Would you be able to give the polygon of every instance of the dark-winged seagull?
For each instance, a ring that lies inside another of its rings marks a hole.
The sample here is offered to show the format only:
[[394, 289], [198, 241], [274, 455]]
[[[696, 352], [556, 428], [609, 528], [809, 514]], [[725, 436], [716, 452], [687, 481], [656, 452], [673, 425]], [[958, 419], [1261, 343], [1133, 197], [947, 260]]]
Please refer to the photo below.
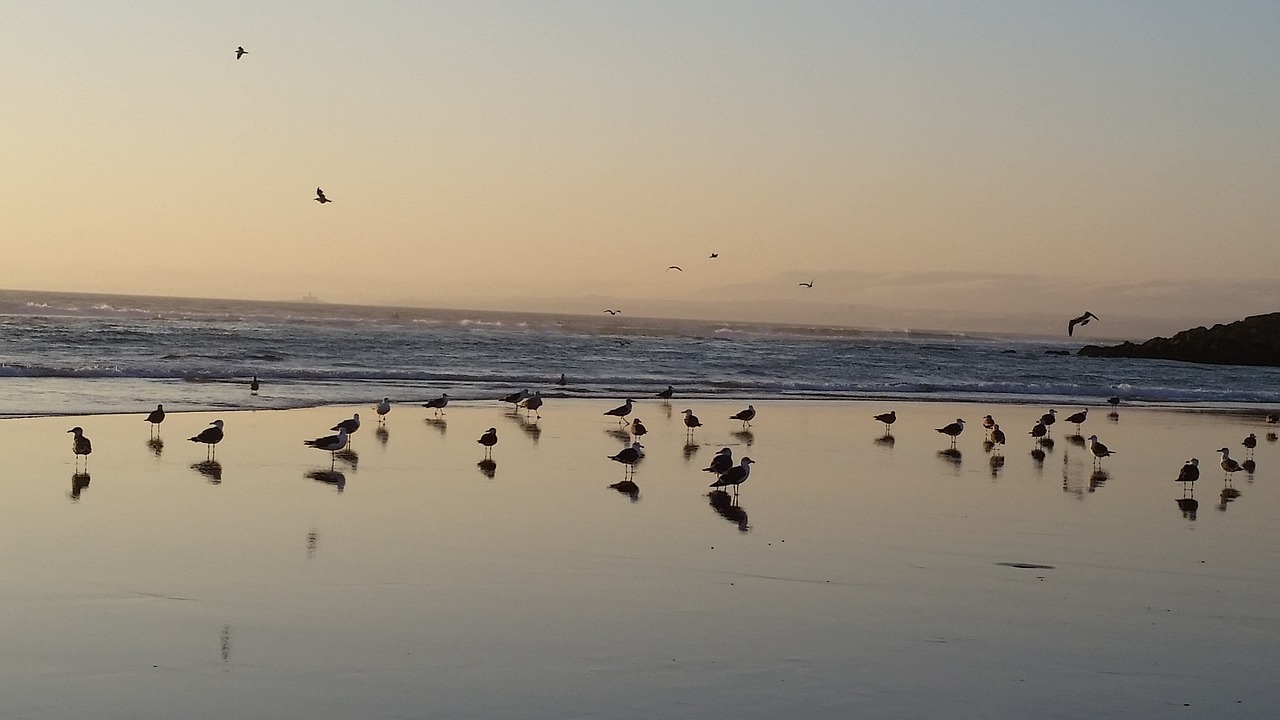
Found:
[[631, 427], [631, 434], [638, 439], [646, 434], [647, 434], [647, 429], [639, 418], [635, 418], [632, 422]]
[[621, 310], [615, 309], [606, 309], [602, 312], [612, 315], [616, 315], [621, 313]]
[[607, 411], [602, 414], [606, 416], [613, 416], [619, 418], [619, 422], [623, 423], [625, 418], [630, 415], [634, 401], [628, 397], [623, 405]]
[[443, 409], [447, 406], [449, 401], [447, 393], [443, 393], [439, 398], [433, 399], [423, 404], [423, 408], [434, 409], [437, 416], [443, 413]]
[[189, 441], [207, 444], [207, 458], [213, 457], [216, 453], [216, 445], [224, 438], [223, 422], [221, 419], [210, 422], [211, 427], [205, 429], [195, 436], [189, 438]]
[[1091, 435], [1088, 439], [1091, 452], [1095, 458], [1095, 464], [1100, 465], [1102, 459], [1114, 454], [1107, 446], [1099, 441], [1096, 435]]
[[692, 409], [687, 409], [683, 411], [684, 416], [684, 423], [687, 429], [687, 437], [691, 437], [694, 430], [695, 429], [701, 426], [700, 420], [693, 413]]
[[498, 440], [496, 428], [491, 427], [476, 441], [486, 448], [485, 458], [491, 457], [492, 448], [497, 444]]
[[718, 258], [718, 253], [714, 252], [711, 252], [709, 258], [712, 259]]
[[306, 446], [325, 451], [331, 452], [331, 460], [336, 460], [336, 453], [346, 447], [349, 441], [349, 435], [345, 427], [339, 424], [337, 434], [304, 441]]
[[1079, 435], [1081, 424], [1087, 420], [1087, 408], [1067, 417], [1065, 421], [1076, 425], [1076, 431]]
[[241, 59], [243, 55], [248, 54], [248, 51], [243, 48], [242, 46], [238, 46], [235, 52], [236, 58], [237, 60]]
[[702, 470], [705, 472], [712, 472], [718, 475], [722, 474], [734, 466], [732, 458], [732, 450], [726, 446], [720, 450], [712, 459], [707, 467]]
[[89, 439], [83, 435], [83, 429], [78, 426], [66, 431], [74, 435], [72, 444], [73, 452], [76, 457], [77, 465], [81, 456], [85, 458], [87, 468], [87, 457], [92, 451], [92, 445]]
[[666, 389], [656, 394], [656, 397], [666, 400], [670, 400], [673, 396], [675, 392], [673, 386], [669, 385]]
[[527, 389], [522, 389], [521, 391], [508, 395], [502, 399], [502, 402], [513, 404], [513, 409], [521, 403], [525, 398], [529, 397], [529, 393]]
[[984, 430], [989, 433], [994, 428], [996, 424], [993, 416], [988, 414], [983, 416], [982, 423]]
[[520, 404], [526, 412], [526, 419], [528, 411], [534, 411], [536, 419], [540, 419], [540, 414], [539, 409], [544, 403], [542, 396], [540, 391], [536, 391], [533, 396], [525, 399]]
[[391, 405], [388, 398], [384, 397], [380, 403], [375, 408], [377, 414], [378, 414], [380, 423], [385, 421], [385, 416], [391, 411]]
[[682, 272], [683, 272], [682, 268], [678, 266], [673, 265], [668, 267], [667, 270], [676, 270]]
[[750, 426], [750, 422], [756, 415], [753, 405], [749, 405], [748, 408], [739, 412], [729, 418], [741, 421], [744, 429]]
[[1037, 442], [1044, 438], [1047, 433], [1047, 428], [1043, 423], [1038, 421], [1029, 433]]
[[739, 486], [748, 479], [750, 472], [750, 467], [754, 462], [750, 457], [743, 457], [739, 465], [729, 469], [720, 475], [716, 481], [712, 483], [709, 487], [714, 488], [720, 488], [732, 486], [736, 493]]
[[166, 414], [163, 408], [163, 405], [158, 404], [156, 409], [149, 414], [146, 418], [147, 422], [151, 423], [151, 429], [154, 433], [158, 433], [160, 424], [164, 421]]
[[1006, 443], [1006, 434], [1001, 430], [999, 425], [995, 424], [990, 431], [990, 440], [998, 454], [1000, 451], [1000, 447]]
[[1257, 438], [1254, 433], [1250, 433], [1241, 443], [1246, 449], [1246, 456], [1252, 456], [1253, 452], [1257, 445]]
[[1072, 336], [1076, 325], [1087, 325], [1092, 320], [1100, 320], [1097, 316], [1090, 312], [1086, 311], [1084, 314], [1078, 317], [1071, 319], [1068, 324], [1068, 332], [1069, 336]]
[[1048, 412], [1041, 416], [1040, 423], [1044, 425], [1047, 431], [1047, 435], [1051, 436], [1051, 427], [1056, 421], [1056, 410], [1051, 408]]
[[811, 281], [798, 283], [799, 286], [801, 286], [812, 289], [814, 282], [812, 279]]
[[316, 187], [316, 197], [313, 199], [317, 202], [323, 204], [333, 202], [328, 199], [323, 191], [320, 187]]
[[352, 418], [344, 420], [329, 429], [336, 431], [345, 430], [349, 436], [358, 431], [360, 427], [360, 418], [358, 413], [354, 413]]
[[1224, 477], [1228, 476], [1232, 473], [1238, 472], [1244, 469], [1238, 462], [1230, 457], [1228, 448], [1224, 447], [1218, 450], [1222, 456], [1220, 464], [1225, 473]]
[[963, 432], [965, 423], [963, 420], [958, 418], [956, 421], [936, 430], [938, 432], [947, 435], [951, 438], [951, 447], [955, 447], [957, 437]]
[[1198, 458], [1191, 458], [1181, 469], [1178, 476], [1177, 481], [1184, 484], [1193, 483], [1199, 479], [1200, 472], [1198, 466]]
[[628, 447], [607, 458], [623, 464], [627, 467], [627, 473], [629, 474], [634, 471], [634, 466], [643, 455], [642, 452], [643, 446], [639, 441], [635, 441]]
[[253, 392], [257, 392], [260, 388], [260, 383], [258, 379], [255, 374], [252, 379], [250, 385], [250, 390]]
[[891, 412], [875, 415], [874, 419], [885, 424], [885, 430], [886, 436], [890, 431], [890, 426], [896, 422], [896, 411], [889, 411]]

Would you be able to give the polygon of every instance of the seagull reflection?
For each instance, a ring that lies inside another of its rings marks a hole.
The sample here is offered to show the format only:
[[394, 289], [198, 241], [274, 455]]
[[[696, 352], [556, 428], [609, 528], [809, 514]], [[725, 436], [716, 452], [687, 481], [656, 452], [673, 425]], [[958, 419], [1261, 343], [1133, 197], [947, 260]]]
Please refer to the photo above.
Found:
[[1224, 480], [1224, 486], [1220, 493], [1220, 502], [1217, 508], [1222, 511], [1225, 511], [1228, 503], [1233, 501], [1241, 496], [1240, 491], [1234, 488], [1229, 477]]
[[955, 448], [949, 448], [938, 452], [938, 456], [944, 460], [953, 464], [959, 465], [962, 459], [962, 455], [961, 451]]
[[890, 434], [885, 434], [885, 435], [878, 437], [873, 440], [875, 444], [890, 448], [895, 447], [896, 440], [894, 436]]
[[341, 471], [331, 470], [315, 469], [305, 473], [305, 477], [323, 483], [334, 486], [338, 492], [343, 492], [346, 484], [346, 477]]
[[215, 460], [207, 460], [202, 462], [196, 463], [189, 467], [207, 478], [213, 484], [220, 484], [222, 481], [222, 475], [223, 469], [220, 463]]
[[1005, 461], [1005, 457], [1002, 455], [993, 455], [989, 458], [989, 462], [991, 473], [991, 477], [994, 478], [998, 477], [1000, 470], [1004, 467]]
[[1109, 479], [1109, 475], [1105, 470], [1097, 469], [1090, 473], [1088, 491], [1092, 493], [1102, 486]]
[[750, 429], [732, 432], [730, 433], [732, 437], [743, 443], [748, 447], [752, 446], [755, 438], [753, 433]]
[[1038, 466], [1042, 466], [1046, 458], [1046, 453], [1040, 447], [1036, 447], [1031, 451], [1030, 455]]
[[1269, 442], [1276, 442], [1279, 436], [1274, 432], [1268, 432], [1264, 438]]
[[230, 658], [232, 645], [231, 636], [231, 625], [224, 625], [221, 632], [220, 638], [221, 652], [221, 656], [224, 663], [228, 663]]
[[1055, 445], [1055, 441], [1051, 438], [1046, 437], [1039, 440], [1039, 445], [1043, 448], [1050, 451], [1054, 449]]
[[487, 458], [478, 462], [477, 466], [483, 475], [491, 480], [495, 477], [497, 467], [496, 462], [491, 459]]
[[632, 442], [632, 437], [629, 428], [631, 426], [627, 426], [627, 429], [617, 428], [611, 428], [604, 431], [606, 435], [608, 435], [628, 445]]
[[1176, 500], [1178, 506], [1184, 518], [1195, 522], [1199, 504], [1198, 500], [1189, 497], [1187, 498], [1180, 498]]
[[72, 474], [71, 483], [71, 490], [68, 496], [74, 500], [78, 500], [83, 490], [89, 486], [91, 478], [87, 472], [77, 472]]
[[389, 437], [389, 433], [385, 426], [386, 425], [379, 425], [375, 430], [374, 434], [379, 443], [385, 447], [387, 444]]
[[695, 442], [688, 442], [683, 446], [682, 451], [684, 462], [690, 462], [700, 449], [701, 445]]
[[424, 418], [424, 422], [429, 426], [438, 430], [442, 436], [447, 432], [447, 419], [436, 417], [431, 418]]
[[161, 458], [164, 446], [164, 442], [159, 436], [151, 438], [147, 441], [146, 445], [157, 458]]
[[1084, 447], [1086, 443], [1086, 439], [1078, 434], [1066, 436], [1066, 440], [1071, 444], [1080, 447]]
[[306, 547], [308, 559], [314, 559], [318, 546], [319, 533], [317, 529], [313, 528], [307, 533]]
[[711, 507], [722, 517], [737, 526], [740, 532], [747, 533], [750, 529], [747, 512], [738, 505], [738, 501], [736, 497], [722, 490], [713, 490], [707, 494]]
[[1250, 476], [1251, 481], [1252, 477], [1256, 470], [1256, 463], [1254, 459], [1250, 458], [1243, 461], [1241, 464], [1242, 469]]
[[627, 496], [633, 504], [640, 499], [640, 490], [638, 486], [634, 481], [628, 479], [610, 485], [607, 487]]
[[359, 460], [358, 454], [349, 447], [334, 454], [334, 459], [343, 461], [348, 464], [352, 472], [357, 471]]
[[1119, 423], [1119, 414], [1115, 411], [1111, 411], [1107, 416], [1108, 420], [1114, 423]]
[[506, 415], [516, 422], [522, 432], [526, 434], [536, 444], [540, 437], [542, 430], [538, 424], [537, 420], [529, 420], [528, 418], [512, 414]]

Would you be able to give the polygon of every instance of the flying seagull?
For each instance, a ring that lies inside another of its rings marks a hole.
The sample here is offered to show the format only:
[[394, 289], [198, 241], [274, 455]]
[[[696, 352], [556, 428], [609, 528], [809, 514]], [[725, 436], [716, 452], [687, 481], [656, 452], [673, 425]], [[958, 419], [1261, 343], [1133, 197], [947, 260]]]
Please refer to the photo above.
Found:
[[616, 309], [606, 309], [602, 312], [612, 315], [616, 315], [621, 313], [621, 311]]
[[804, 282], [798, 283], [799, 286], [802, 286], [808, 288], [812, 288], [814, 283], [814, 281], [812, 280], [806, 283]]
[[1073, 336], [1074, 327], [1077, 325], [1087, 325], [1092, 320], [1098, 320], [1099, 318], [1090, 312], [1086, 312], [1082, 315], [1070, 320], [1068, 326], [1068, 332], [1069, 336]]
[[712, 259], [718, 258], [718, 253], [714, 252], [711, 252], [709, 258]]
[[317, 187], [316, 192], [316, 196], [315, 201], [316, 201], [322, 204], [333, 202], [327, 198], [325, 194], [321, 188]]
[[237, 60], [241, 59], [243, 55], [249, 53], [242, 46], [238, 46], [236, 50], [236, 58]]
[[682, 268], [678, 266], [672, 265], [674, 266], [669, 266], [667, 269], [668, 271], [673, 269], [678, 271], [683, 272]]

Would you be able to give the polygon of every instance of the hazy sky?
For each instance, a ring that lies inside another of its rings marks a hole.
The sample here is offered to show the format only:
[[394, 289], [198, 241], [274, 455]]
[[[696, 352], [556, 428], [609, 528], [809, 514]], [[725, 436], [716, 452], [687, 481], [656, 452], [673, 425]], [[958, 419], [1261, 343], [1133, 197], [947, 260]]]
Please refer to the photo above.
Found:
[[[979, 312], [985, 296], [947, 293], [956, 278], [1010, 276], [1020, 279], [988, 300], [1005, 314], [1032, 303], [1041, 282], [1061, 293], [1066, 312], [1129, 313], [1134, 307], [1105, 288], [1151, 283], [1223, 320], [1258, 310], [1203, 288], [1246, 279], [1265, 309], [1280, 310], [1280, 4], [1272, 2], [498, 2], [323, 2], [117, 3], [13, 0], [0, 27], [1, 89], [0, 287], [283, 299], [311, 292], [333, 302], [520, 303], [524, 309], [579, 300], [589, 309], [599, 299], [760, 301], [760, 287], [777, 287], [774, 308], [796, 301], [828, 304], [845, 324], [868, 323], [852, 306], [867, 299], [818, 284], [809, 296], [794, 283], [812, 277], [911, 277], [939, 305]], [[874, 302], [892, 311], [903, 296], [888, 292]], [[311, 200], [318, 184], [334, 202], [323, 206]]]

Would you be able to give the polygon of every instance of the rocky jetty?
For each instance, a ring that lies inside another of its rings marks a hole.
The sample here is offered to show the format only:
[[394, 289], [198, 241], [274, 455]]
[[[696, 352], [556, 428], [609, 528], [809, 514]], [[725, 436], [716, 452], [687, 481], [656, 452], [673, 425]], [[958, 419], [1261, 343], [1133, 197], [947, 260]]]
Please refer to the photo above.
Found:
[[1214, 325], [1210, 328], [1200, 327], [1180, 332], [1170, 338], [1156, 337], [1139, 344], [1130, 342], [1108, 347], [1086, 345], [1077, 352], [1079, 356], [1161, 359], [1207, 364], [1226, 364], [1256, 366], [1280, 366], [1280, 312], [1248, 317], [1234, 323]]

